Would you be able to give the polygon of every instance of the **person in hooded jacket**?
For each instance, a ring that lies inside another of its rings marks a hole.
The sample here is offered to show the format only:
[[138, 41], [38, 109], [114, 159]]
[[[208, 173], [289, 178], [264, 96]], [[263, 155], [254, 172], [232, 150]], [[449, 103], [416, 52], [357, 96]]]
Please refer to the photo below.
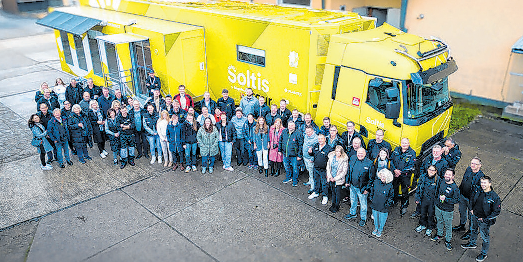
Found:
[[200, 148], [200, 153], [202, 157], [202, 174], [205, 174], [207, 170], [212, 175], [214, 168], [215, 157], [218, 153], [219, 149], [218, 148], [219, 135], [218, 134], [217, 128], [213, 125], [210, 116], [204, 120], [204, 125], [200, 127], [197, 134], [197, 138], [198, 144]]
[[392, 182], [393, 180], [393, 175], [391, 171], [387, 168], [383, 168], [378, 172], [377, 177], [378, 179], [374, 180], [372, 187], [369, 194], [370, 205], [374, 219], [374, 230], [372, 234], [379, 238], [382, 234], [388, 215], [390, 207], [392, 207], [394, 194]]
[[66, 91], [66, 100], [70, 102], [74, 105], [75, 104], [79, 104], [82, 99], [83, 89], [80, 83], [76, 83], [78, 82], [74, 79], [71, 79], [70, 84], [67, 86]]
[[183, 160], [184, 152], [181, 135], [182, 123], [178, 122], [179, 118], [176, 114], [171, 115], [171, 120], [167, 126], [166, 135], [167, 133], [167, 139], [169, 143], [169, 149], [173, 157], [173, 166], [172, 170], [175, 171], [179, 167], [183, 171]]
[[345, 182], [348, 168], [348, 158], [341, 145], [337, 145], [334, 151], [330, 152], [328, 155], [328, 160], [326, 168], [326, 178], [328, 182], [329, 186], [331, 190], [331, 200], [332, 204], [329, 210], [334, 213], [339, 212], [340, 204], [341, 192], [341, 188]]

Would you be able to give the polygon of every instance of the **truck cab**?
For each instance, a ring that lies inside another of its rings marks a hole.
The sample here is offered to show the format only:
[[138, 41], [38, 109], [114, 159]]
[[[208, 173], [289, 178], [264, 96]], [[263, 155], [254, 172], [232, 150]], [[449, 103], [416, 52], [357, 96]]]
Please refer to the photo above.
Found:
[[430, 40], [403, 32], [389, 25], [385, 24], [377, 28], [359, 32], [335, 35], [331, 37], [323, 81], [317, 107], [316, 122], [321, 124], [323, 116], [330, 116], [332, 124], [336, 125], [343, 131], [346, 127], [346, 122], [350, 120], [356, 123], [356, 127], [367, 141], [374, 138], [377, 129], [385, 129], [385, 139], [394, 147], [398, 146], [402, 137], [408, 137], [412, 147], [418, 155], [418, 162], [430, 153], [431, 146], [442, 140], [447, 134], [452, 111], [452, 104], [448, 87], [448, 76], [458, 69], [454, 61], [450, 56], [447, 46], [439, 40]]

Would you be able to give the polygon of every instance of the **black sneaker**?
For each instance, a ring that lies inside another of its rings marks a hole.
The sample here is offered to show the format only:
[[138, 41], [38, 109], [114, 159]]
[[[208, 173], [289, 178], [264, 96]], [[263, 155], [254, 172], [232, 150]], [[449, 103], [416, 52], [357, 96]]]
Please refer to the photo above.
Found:
[[67, 160], [67, 164], [71, 166], [73, 165], [73, 162], [69, 160], [68, 162]]
[[485, 254], [480, 253], [476, 258], [476, 261], [480, 262], [484, 261], [487, 257], [487, 255]]
[[62, 163], [60, 163], [59, 166], [61, 168], [65, 168], [65, 165]]
[[469, 231], [467, 231], [462, 235], [461, 240], [470, 240], [471, 232]]
[[450, 242], [445, 241], [445, 246], [448, 251], [451, 251], [453, 248]]
[[430, 239], [433, 241], [438, 241], [443, 238], [443, 237], [436, 235]]
[[471, 244], [473, 243], [469, 242], [465, 244], [462, 244], [461, 246], [462, 248], [467, 249], [474, 249], [478, 246], [475, 244]]

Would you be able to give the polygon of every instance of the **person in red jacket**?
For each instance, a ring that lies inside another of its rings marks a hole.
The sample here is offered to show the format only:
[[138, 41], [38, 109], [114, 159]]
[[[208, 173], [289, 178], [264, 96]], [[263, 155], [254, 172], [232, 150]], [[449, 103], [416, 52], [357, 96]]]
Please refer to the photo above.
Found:
[[184, 85], [180, 85], [178, 88], [179, 94], [175, 95], [173, 99], [178, 101], [180, 105], [180, 106], [183, 110], [187, 111], [189, 107], [194, 107], [194, 102], [191, 96], [185, 93], [185, 87]]

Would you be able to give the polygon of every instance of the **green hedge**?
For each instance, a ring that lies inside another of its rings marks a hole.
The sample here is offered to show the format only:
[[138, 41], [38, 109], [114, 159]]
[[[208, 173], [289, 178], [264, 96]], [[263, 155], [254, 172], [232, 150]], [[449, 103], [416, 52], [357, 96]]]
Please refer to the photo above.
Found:
[[449, 132], [448, 134], [451, 135], [458, 131], [469, 124], [476, 116], [481, 114], [481, 111], [476, 107], [472, 105], [455, 103], [453, 107], [453, 111], [450, 123]]

